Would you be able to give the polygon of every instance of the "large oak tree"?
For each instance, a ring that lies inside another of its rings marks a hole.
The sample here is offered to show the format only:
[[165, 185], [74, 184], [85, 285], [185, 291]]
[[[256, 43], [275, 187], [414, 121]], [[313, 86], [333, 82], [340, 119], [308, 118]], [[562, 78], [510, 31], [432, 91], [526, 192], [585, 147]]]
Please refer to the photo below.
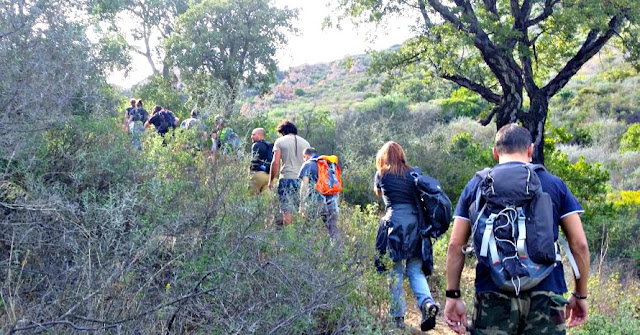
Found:
[[640, 2], [635, 0], [457, 0], [450, 1], [430, 0], [337, 0], [341, 18], [350, 17], [364, 21], [380, 23], [394, 15], [415, 15], [418, 19], [417, 36], [407, 41], [397, 50], [384, 53], [377, 58], [378, 68], [386, 70], [405, 69], [427, 71], [475, 92], [495, 106], [482, 122], [485, 126], [495, 118], [497, 129], [508, 123], [520, 122], [530, 131], [536, 146], [533, 161], [543, 163], [544, 126], [547, 119], [549, 100], [563, 88], [582, 66], [606, 45], [615, 41], [626, 57], [637, 62], [640, 51], [638, 40], [640, 29]]
[[266, 92], [271, 84], [275, 82], [277, 67], [275, 56], [276, 50], [287, 42], [286, 31], [293, 31], [292, 21], [297, 17], [297, 10], [274, 7], [271, 0], [206, 0], [192, 7], [180, 17], [174, 33], [167, 41], [167, 49], [174, 66], [179, 69], [181, 78], [191, 85], [209, 81], [220, 83], [223, 91], [228, 94], [227, 113], [231, 110], [241, 87], [255, 88]]

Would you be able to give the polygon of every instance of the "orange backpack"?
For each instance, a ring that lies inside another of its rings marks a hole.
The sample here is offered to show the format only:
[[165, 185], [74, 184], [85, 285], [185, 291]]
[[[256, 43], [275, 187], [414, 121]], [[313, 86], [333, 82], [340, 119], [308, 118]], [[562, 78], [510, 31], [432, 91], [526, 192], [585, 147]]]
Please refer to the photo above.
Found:
[[341, 174], [341, 170], [338, 164], [338, 157], [334, 155], [328, 156], [323, 155], [315, 159], [318, 167], [318, 179], [315, 188], [319, 193], [326, 196], [338, 194], [342, 189]]

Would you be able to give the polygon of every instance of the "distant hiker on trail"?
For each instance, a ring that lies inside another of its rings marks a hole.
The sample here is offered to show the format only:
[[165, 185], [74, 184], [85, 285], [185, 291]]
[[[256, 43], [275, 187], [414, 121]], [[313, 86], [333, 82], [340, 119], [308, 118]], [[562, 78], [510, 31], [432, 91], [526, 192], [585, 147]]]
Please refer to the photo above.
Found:
[[251, 132], [252, 148], [252, 156], [250, 168], [249, 170], [251, 187], [255, 194], [259, 194], [264, 191], [268, 190], [269, 176], [273, 154], [273, 144], [265, 141], [266, 131], [262, 128], [256, 128]]
[[[332, 239], [336, 239], [339, 235], [339, 231], [337, 227], [338, 215], [338, 193], [334, 192], [329, 192], [335, 194], [323, 194], [318, 191], [316, 186], [319, 181], [319, 164], [318, 160], [321, 159], [325, 170], [323, 174], [326, 184], [327, 174], [327, 166], [337, 167], [337, 157], [333, 156], [319, 156], [316, 149], [310, 147], [304, 150], [303, 156], [305, 161], [300, 170], [299, 177], [301, 181], [300, 200], [300, 211], [303, 216], [313, 221], [319, 217], [322, 219]], [[326, 161], [332, 158], [335, 158], [333, 165]]]
[[132, 141], [133, 146], [139, 150], [142, 150], [141, 144], [141, 140], [145, 130], [144, 124], [148, 120], [149, 116], [148, 112], [143, 108], [143, 102], [141, 99], [136, 102], [133, 98], [130, 102], [131, 102], [132, 106], [128, 108], [126, 114], [126, 122]]
[[[380, 223], [376, 240], [376, 249], [383, 255], [390, 250], [390, 257], [393, 262], [393, 268], [389, 275], [392, 299], [390, 309], [390, 313], [394, 320], [396, 327], [405, 328], [404, 318], [406, 306], [403, 287], [403, 260], [406, 260], [406, 273], [412, 290], [422, 314], [421, 330], [425, 331], [435, 328], [436, 318], [439, 308], [432, 296], [426, 277], [422, 270], [423, 263], [422, 256], [422, 239], [419, 233], [419, 220], [414, 179], [410, 174], [416, 170], [407, 164], [405, 152], [397, 142], [386, 142], [376, 154], [376, 166], [377, 170], [374, 179], [374, 190], [377, 195], [382, 197], [387, 211]], [[378, 270], [386, 270], [383, 265]]]
[[233, 129], [227, 126], [225, 118], [221, 115], [216, 115], [214, 118], [214, 130], [211, 134], [212, 142], [212, 146], [211, 150], [215, 153], [220, 149], [223, 154], [232, 155], [237, 154], [240, 148], [241, 140], [239, 136], [235, 133]]
[[180, 129], [181, 128], [194, 133], [192, 135], [196, 137], [191, 139], [192, 145], [196, 146], [197, 150], [201, 150], [203, 141], [205, 141], [207, 137], [207, 133], [206, 128], [203, 122], [198, 119], [198, 111], [194, 108], [190, 113], [190, 118], [185, 119], [180, 125]]
[[303, 138], [297, 135], [297, 127], [291, 122], [287, 120], [283, 120], [277, 127], [277, 132], [282, 136], [275, 141], [273, 149], [273, 158], [270, 170], [270, 178], [268, 186], [272, 191], [275, 185], [274, 180], [279, 172], [278, 192], [283, 220], [283, 226], [292, 223], [292, 210], [299, 208], [299, 195], [301, 182], [299, 178], [299, 172], [304, 161], [303, 154], [306, 149], [310, 147], [309, 143]]
[[[493, 156], [499, 163], [492, 168], [478, 172], [465, 186], [454, 213], [454, 224], [448, 247], [446, 264], [447, 280], [446, 303], [444, 315], [448, 326], [459, 334], [465, 334], [468, 329], [473, 334], [566, 334], [566, 328], [580, 325], [586, 322], [588, 317], [587, 294], [587, 282], [590, 269], [588, 245], [579, 214], [585, 211], [561, 179], [549, 173], [540, 165], [530, 164], [534, 148], [529, 130], [515, 124], [507, 124], [496, 133]], [[461, 298], [460, 281], [465, 259], [463, 249], [471, 235], [477, 259], [475, 284], [475, 311], [472, 326], [467, 323], [465, 304]], [[576, 280], [573, 294], [566, 300], [563, 296], [567, 291], [561, 258], [558, 252], [559, 241], [572, 264]], [[565, 241], [558, 236], [561, 227], [568, 241], [568, 249]]]
[[125, 109], [125, 113], [124, 117], [123, 122], [124, 129], [128, 131], [129, 129], [129, 122], [130, 124], [129, 117], [130, 115], [132, 110], [136, 109], [136, 101], [135, 99], [131, 99], [130, 102], [130, 106]]
[[169, 127], [175, 129], [179, 121], [179, 120], [170, 110], [164, 109], [159, 105], [155, 105], [153, 111], [153, 116], [145, 123], [145, 127], [149, 128], [152, 123], [155, 127], [155, 128], [159, 135], [163, 136], [169, 131]]

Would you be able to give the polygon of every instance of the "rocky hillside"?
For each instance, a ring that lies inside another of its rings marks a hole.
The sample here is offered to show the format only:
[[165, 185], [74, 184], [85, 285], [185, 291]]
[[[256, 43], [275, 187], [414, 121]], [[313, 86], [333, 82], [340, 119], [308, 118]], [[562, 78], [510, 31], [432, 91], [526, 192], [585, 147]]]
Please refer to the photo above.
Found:
[[312, 109], [318, 106], [322, 106], [332, 112], [338, 112], [345, 109], [352, 103], [364, 100], [369, 95], [379, 93], [381, 79], [372, 78], [366, 72], [370, 63], [370, 55], [358, 55], [348, 58], [326, 63], [299, 66], [290, 68], [285, 74], [284, 78], [265, 96], [254, 96], [246, 98], [243, 102], [241, 112], [246, 115], [259, 115], [265, 113], [275, 116], [283, 116], [295, 111], [300, 111], [306, 109]]

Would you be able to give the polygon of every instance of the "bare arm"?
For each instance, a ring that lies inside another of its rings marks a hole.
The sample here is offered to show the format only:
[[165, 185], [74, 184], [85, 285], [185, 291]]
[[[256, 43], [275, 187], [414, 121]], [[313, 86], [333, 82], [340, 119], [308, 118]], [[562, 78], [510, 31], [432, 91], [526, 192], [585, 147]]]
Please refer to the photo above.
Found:
[[[467, 244], [471, 232], [470, 221], [459, 218], [455, 218], [447, 252], [446, 263], [446, 270], [447, 290], [459, 290], [462, 271], [464, 266], [464, 262], [465, 256], [462, 252], [462, 247]], [[460, 334], [465, 334], [467, 325], [465, 304], [462, 299], [447, 298], [444, 313], [445, 319], [449, 327]]]
[[[567, 238], [568, 243], [581, 275], [580, 279], [575, 279], [575, 285], [574, 292], [580, 296], [588, 296], [588, 290], [587, 283], [590, 270], [590, 255], [586, 237], [579, 214], [571, 214], [561, 220], [560, 225]], [[577, 326], [586, 322], [588, 317], [588, 308], [586, 299], [577, 299], [572, 295], [569, 299], [569, 303], [566, 309], [568, 321], [567, 327]]]
[[273, 154], [273, 158], [271, 163], [270, 172], [270, 177], [269, 186], [272, 190], [273, 188], [273, 181], [278, 173], [279, 171], [279, 165], [281, 157], [281, 154], [280, 150], [275, 150]]

